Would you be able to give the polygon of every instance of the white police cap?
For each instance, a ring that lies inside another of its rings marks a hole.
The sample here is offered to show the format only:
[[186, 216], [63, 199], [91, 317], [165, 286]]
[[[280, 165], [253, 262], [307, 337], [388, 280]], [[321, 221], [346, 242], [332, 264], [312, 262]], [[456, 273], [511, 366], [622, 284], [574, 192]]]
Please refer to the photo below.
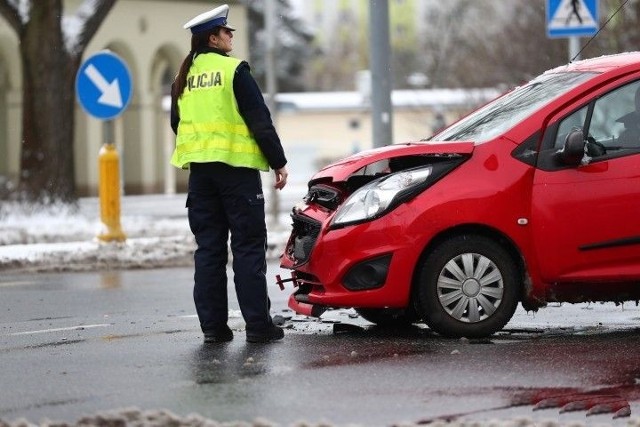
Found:
[[233, 31], [236, 29], [227, 23], [227, 19], [229, 8], [227, 4], [225, 4], [214, 9], [199, 15], [187, 22], [183, 27], [185, 29], [190, 29], [193, 34], [208, 31], [218, 26], [226, 28]]

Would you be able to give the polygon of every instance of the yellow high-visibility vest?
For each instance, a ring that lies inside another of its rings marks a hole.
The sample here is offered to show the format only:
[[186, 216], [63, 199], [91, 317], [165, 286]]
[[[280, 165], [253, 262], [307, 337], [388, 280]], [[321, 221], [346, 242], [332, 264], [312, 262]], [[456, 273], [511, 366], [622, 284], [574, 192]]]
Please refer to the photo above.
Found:
[[265, 171], [269, 170], [268, 162], [239, 112], [233, 87], [233, 80], [236, 69], [241, 62], [239, 59], [211, 53], [197, 55], [188, 73], [186, 86], [178, 101], [178, 108], [180, 119], [177, 132], [176, 147], [171, 160], [171, 164], [182, 169], [188, 169], [190, 163], [222, 162], [234, 166], [251, 168]]

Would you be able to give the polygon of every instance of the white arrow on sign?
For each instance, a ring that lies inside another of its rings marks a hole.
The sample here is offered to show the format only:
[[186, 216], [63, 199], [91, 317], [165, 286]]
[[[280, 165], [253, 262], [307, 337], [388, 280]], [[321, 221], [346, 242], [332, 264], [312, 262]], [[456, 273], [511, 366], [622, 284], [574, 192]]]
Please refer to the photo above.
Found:
[[98, 100], [99, 103], [117, 108], [122, 108], [123, 105], [121, 95], [118, 79], [117, 78], [112, 82], [110, 84], [93, 64], [89, 64], [85, 70], [85, 73], [94, 85], [100, 90], [102, 94]]

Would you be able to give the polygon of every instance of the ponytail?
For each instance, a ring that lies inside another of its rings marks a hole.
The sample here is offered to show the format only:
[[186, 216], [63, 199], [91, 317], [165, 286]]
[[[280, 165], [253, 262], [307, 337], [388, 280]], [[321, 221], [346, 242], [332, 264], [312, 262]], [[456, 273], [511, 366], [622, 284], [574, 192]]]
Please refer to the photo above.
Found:
[[175, 78], [174, 82], [172, 86], [172, 98], [176, 103], [177, 100], [182, 94], [186, 85], [186, 81], [188, 72], [193, 62], [194, 52], [190, 51], [187, 55], [183, 61], [181, 65], [178, 73]]
[[208, 46], [209, 36], [212, 34], [217, 36], [220, 32], [220, 27], [216, 27], [212, 30], [213, 31], [193, 34], [191, 40], [191, 49], [183, 61], [172, 85], [172, 102], [174, 103], [174, 107], [177, 107], [177, 101], [182, 94], [187, 83], [187, 76], [190, 68], [196, 55], [198, 50]]

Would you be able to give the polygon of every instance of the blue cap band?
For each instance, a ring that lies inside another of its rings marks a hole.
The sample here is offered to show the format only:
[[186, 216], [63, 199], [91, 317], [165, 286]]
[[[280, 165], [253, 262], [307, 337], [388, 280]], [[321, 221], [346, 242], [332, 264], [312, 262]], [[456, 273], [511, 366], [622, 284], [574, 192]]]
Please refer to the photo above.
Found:
[[218, 26], [222, 26], [226, 25], [227, 21], [225, 17], [220, 17], [204, 23], [191, 27], [192, 34], [194, 34], [211, 30]]

